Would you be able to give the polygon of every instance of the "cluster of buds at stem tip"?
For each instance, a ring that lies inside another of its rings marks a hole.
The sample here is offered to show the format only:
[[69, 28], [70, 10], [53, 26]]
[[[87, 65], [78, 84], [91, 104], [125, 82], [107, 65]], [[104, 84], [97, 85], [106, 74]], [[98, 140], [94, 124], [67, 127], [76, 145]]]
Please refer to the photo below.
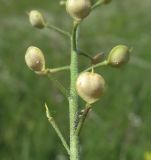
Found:
[[29, 20], [32, 26], [40, 29], [44, 28], [46, 25], [46, 23], [43, 16], [39, 11], [35, 10], [31, 10], [28, 14], [29, 16]]
[[36, 72], [41, 72], [45, 70], [45, 60], [44, 56], [42, 52], [39, 48], [32, 46], [30, 46], [27, 50], [25, 56], [25, 61], [28, 67], [32, 70]]
[[105, 82], [104, 78], [100, 75], [96, 73], [92, 72], [84, 72], [80, 74], [77, 79], [76, 84], [76, 89], [79, 96], [85, 101], [89, 104], [91, 104], [95, 102], [100, 99], [101, 95], [102, 96], [105, 89]]
[[107, 62], [108, 60], [108, 64], [114, 67], [120, 67], [128, 63], [130, 56], [130, 50], [127, 46], [123, 45], [118, 45], [112, 49], [109, 54], [108, 58]]
[[90, 0], [67, 0], [66, 5], [66, 9], [68, 13], [69, 13], [71, 17], [77, 21], [81, 21], [83, 19], [88, 16], [91, 10], [91, 4]]

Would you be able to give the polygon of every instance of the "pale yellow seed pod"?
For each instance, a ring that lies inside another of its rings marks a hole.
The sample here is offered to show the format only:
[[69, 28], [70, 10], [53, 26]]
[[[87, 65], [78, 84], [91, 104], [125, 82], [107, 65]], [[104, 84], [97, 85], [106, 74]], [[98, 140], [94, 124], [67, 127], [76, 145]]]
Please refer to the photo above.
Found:
[[25, 61], [28, 67], [32, 70], [38, 72], [43, 71], [45, 68], [45, 60], [44, 56], [42, 52], [39, 48], [32, 46], [30, 46], [27, 50], [25, 56]]
[[104, 78], [100, 75], [96, 73], [90, 72], [84, 72], [80, 74], [77, 79], [76, 84], [76, 89], [79, 96], [85, 101], [90, 104], [91, 104], [97, 101], [98, 100], [99, 100], [103, 93], [105, 89], [105, 82]]
[[67, 12], [69, 13], [72, 18], [78, 21], [80, 21], [89, 15], [89, 14], [91, 10], [91, 4], [90, 0], [67, 0], [66, 5]]
[[130, 55], [130, 51], [128, 47], [124, 45], [119, 45], [115, 47], [110, 51], [108, 58], [108, 62], [111, 66], [116, 67], [120, 67], [126, 64], [127, 63], [128, 63]]
[[35, 10], [33, 10], [29, 12], [29, 20], [32, 26], [33, 26], [40, 29], [44, 28], [46, 23], [45, 23], [44, 19], [42, 15], [39, 11]]

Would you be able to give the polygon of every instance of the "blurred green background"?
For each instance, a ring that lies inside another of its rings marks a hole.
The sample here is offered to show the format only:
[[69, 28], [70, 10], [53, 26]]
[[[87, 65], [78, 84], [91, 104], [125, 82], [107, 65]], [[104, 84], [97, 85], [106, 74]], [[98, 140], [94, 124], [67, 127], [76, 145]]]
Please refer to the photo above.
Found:
[[[43, 13], [49, 22], [67, 30], [71, 31], [72, 22], [71, 18], [66, 14], [64, 7], [59, 6], [59, 0], [55, 1], [51, 0], [28, 0], [24, 1], [14, 0], [0, 0], [0, 160], [64, 160], [68, 159], [66, 154], [56, 134], [49, 124], [45, 115], [44, 102], [47, 102], [50, 109], [64, 134], [67, 139], [69, 139], [68, 130], [68, 103], [55, 86], [47, 78], [36, 75], [25, 66], [24, 57], [27, 48], [31, 45], [37, 46], [42, 49], [45, 55], [48, 67], [57, 67], [68, 64], [70, 60], [70, 47], [68, 39], [53, 31], [34, 29], [29, 23], [26, 11], [33, 9], [38, 9]], [[149, 157], [143, 158], [146, 153], [151, 152], [151, 76], [151, 23], [150, 16], [151, 0], [145, 0], [141, 1], [135, 0], [113, 0], [110, 4], [97, 9], [81, 24], [80, 43], [80, 47], [92, 55], [101, 51], [108, 53], [116, 44], [125, 44], [133, 48], [130, 64], [121, 69], [114, 69], [110, 67], [95, 69], [99, 73], [105, 78], [107, 85], [107, 89], [105, 94], [100, 101], [96, 103], [87, 120], [80, 138], [81, 152], [81, 160], [150, 160]], [[68, 89], [69, 82], [69, 72], [65, 71], [56, 75]], [[80, 71], [89, 66], [89, 61], [84, 57], [80, 57]], [[81, 109], [84, 103], [81, 99], [80, 103]]]

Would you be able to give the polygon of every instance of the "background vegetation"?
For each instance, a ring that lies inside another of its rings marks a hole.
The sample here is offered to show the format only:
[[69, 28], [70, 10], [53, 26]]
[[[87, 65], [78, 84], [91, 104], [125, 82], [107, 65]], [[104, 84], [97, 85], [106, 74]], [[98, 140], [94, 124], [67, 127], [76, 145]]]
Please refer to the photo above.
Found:
[[[48, 66], [53, 67], [69, 64], [69, 40], [54, 32], [46, 29], [42, 31], [32, 28], [28, 21], [28, 18], [25, 12], [34, 9], [39, 9], [51, 23], [67, 30], [71, 30], [71, 19], [66, 13], [63, 7], [58, 6], [59, 1], [47, 0], [28, 0], [24, 1], [14, 0], [0, 0], [0, 97], [0, 160], [67, 160], [65, 152], [59, 141], [57, 136], [49, 124], [45, 116], [44, 103], [46, 101], [51, 109], [64, 134], [68, 139], [68, 103], [52, 83], [45, 77], [40, 77], [36, 75], [26, 67], [24, 60], [24, 55], [28, 46], [34, 45], [42, 49], [45, 54]], [[96, 103], [87, 121], [81, 136], [81, 151], [83, 160], [143, 160], [150, 160], [144, 157], [145, 152], [151, 152], [151, 92], [150, 90], [151, 86], [151, 29], [150, 12], [151, 0], [145, 0], [141, 1], [135, 0], [115, 0], [109, 5], [99, 8], [89, 16], [81, 26], [80, 43], [81, 47], [92, 55], [103, 50], [107, 54], [116, 44], [125, 44], [133, 47], [132, 57], [130, 63], [125, 68], [119, 69], [113, 69], [109, 67], [97, 69], [96, 71], [105, 77], [107, 85], [107, 90], [102, 100]], [[64, 72], [56, 75], [66, 87], [69, 83], [68, 72]], [[89, 65], [89, 61], [83, 57], [80, 57], [80, 69], [82, 70]], [[80, 106], [84, 104], [81, 99]]]

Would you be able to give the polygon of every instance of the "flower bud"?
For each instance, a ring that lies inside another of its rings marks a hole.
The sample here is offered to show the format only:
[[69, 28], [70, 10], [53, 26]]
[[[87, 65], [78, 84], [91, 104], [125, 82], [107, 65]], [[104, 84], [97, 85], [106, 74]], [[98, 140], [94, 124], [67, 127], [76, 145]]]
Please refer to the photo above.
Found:
[[105, 87], [105, 82], [104, 78], [100, 75], [96, 73], [90, 72], [84, 72], [80, 74], [77, 79], [76, 84], [76, 89], [79, 96], [88, 103], [91, 104], [95, 102], [100, 98], [104, 91]]
[[71, 17], [78, 21], [82, 20], [83, 19], [88, 16], [91, 10], [91, 4], [90, 0], [67, 0], [66, 5], [67, 12], [69, 13]]
[[119, 45], [115, 47], [110, 51], [108, 58], [108, 62], [111, 66], [115, 67], [119, 67], [127, 63], [128, 63], [130, 54], [130, 51], [128, 47], [124, 45]]
[[44, 28], [46, 23], [45, 23], [44, 19], [42, 15], [39, 11], [35, 10], [33, 10], [29, 12], [29, 20], [32, 25], [33, 26], [40, 29]]
[[39, 48], [32, 46], [30, 46], [27, 50], [25, 56], [25, 61], [27, 65], [31, 70], [39, 72], [44, 70], [45, 68], [45, 60], [44, 56], [42, 52]]

